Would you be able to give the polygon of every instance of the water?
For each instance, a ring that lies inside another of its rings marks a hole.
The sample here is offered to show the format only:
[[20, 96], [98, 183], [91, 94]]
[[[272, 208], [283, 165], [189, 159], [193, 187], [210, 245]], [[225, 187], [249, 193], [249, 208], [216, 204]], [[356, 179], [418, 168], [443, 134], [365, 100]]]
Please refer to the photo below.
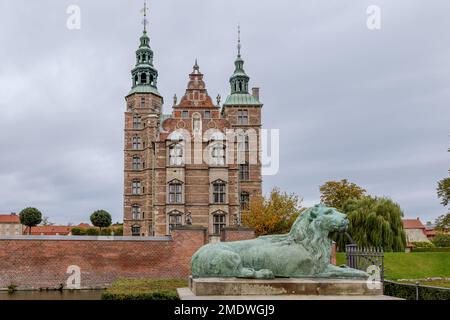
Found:
[[62, 292], [58, 291], [16, 291], [12, 293], [5, 291], [0, 291], [0, 300], [101, 300], [101, 296], [104, 290], [63, 290]]

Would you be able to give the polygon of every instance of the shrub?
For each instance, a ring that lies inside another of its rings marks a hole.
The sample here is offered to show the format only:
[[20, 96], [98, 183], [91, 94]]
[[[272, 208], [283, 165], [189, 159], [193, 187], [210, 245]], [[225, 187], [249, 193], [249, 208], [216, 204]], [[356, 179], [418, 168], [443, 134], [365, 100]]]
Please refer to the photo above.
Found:
[[432, 241], [435, 246], [438, 247], [450, 247], [450, 234], [437, 234], [433, 239]]
[[89, 228], [85, 230], [86, 235], [91, 236], [98, 236], [99, 234], [99, 229], [95, 228]]
[[450, 247], [433, 247], [429, 248], [415, 248], [414, 247], [413, 252], [450, 252]]
[[116, 236], [123, 236], [123, 226], [117, 226], [113, 228], [114, 234]]
[[154, 280], [148, 279], [144, 280], [136, 279], [123, 279], [117, 281], [103, 293], [102, 300], [180, 300], [175, 289], [187, 286], [187, 281], [174, 279], [164, 280]]
[[[384, 281], [384, 294], [390, 296], [401, 298], [408, 300], [416, 300], [416, 285], [412, 284], [404, 284], [388, 281]], [[443, 288], [430, 287], [419, 285], [419, 300], [450, 300], [450, 290]]]
[[71, 229], [71, 231], [72, 235], [77, 236], [81, 236], [86, 234], [86, 231], [85, 230], [78, 227], [75, 227]]
[[112, 232], [112, 229], [110, 228], [103, 228], [105, 229], [101, 229], [100, 234], [100, 235], [105, 236], [110, 236]]
[[435, 247], [433, 243], [429, 242], [422, 241], [424, 242], [412, 242], [412, 245], [416, 248], [431, 248]]
[[90, 217], [90, 219], [93, 225], [100, 228], [100, 232], [102, 228], [105, 228], [111, 226], [112, 221], [111, 216], [107, 211], [103, 210], [96, 210]]

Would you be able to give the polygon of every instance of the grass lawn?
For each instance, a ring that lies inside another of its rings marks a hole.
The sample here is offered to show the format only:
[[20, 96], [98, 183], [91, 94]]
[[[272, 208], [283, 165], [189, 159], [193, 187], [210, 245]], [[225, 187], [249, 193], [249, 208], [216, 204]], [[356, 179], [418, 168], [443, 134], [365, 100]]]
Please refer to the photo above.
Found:
[[177, 293], [175, 289], [189, 286], [187, 280], [179, 280], [175, 279], [163, 280], [139, 279], [122, 279], [113, 283], [112, 286], [105, 291], [102, 296], [102, 300], [179, 300]]
[[[402, 253], [389, 253], [385, 253], [384, 263], [385, 267], [385, 278], [390, 280], [405, 279], [423, 279], [429, 277], [435, 277], [450, 278], [450, 252], [424, 252]], [[345, 264], [345, 253], [337, 253], [337, 265]], [[432, 285], [430, 281], [429, 285]]]

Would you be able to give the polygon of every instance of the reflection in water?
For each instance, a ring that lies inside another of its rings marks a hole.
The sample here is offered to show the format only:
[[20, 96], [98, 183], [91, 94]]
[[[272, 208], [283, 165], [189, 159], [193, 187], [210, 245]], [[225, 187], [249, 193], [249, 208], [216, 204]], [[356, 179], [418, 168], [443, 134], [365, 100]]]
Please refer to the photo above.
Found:
[[100, 300], [103, 290], [64, 290], [63, 292], [57, 291], [18, 291], [11, 293], [4, 291], [0, 292], [0, 300]]

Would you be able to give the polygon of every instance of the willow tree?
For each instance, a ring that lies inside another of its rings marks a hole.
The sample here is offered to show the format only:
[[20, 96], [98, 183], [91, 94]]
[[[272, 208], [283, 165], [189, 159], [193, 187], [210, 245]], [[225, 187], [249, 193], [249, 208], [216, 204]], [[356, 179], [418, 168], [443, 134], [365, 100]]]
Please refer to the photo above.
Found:
[[[399, 205], [387, 198], [382, 198], [366, 196], [360, 199], [353, 199], [346, 202], [343, 207], [343, 211], [347, 214], [350, 223], [347, 231], [357, 245], [364, 247], [381, 247], [386, 251], [404, 251], [406, 240], [402, 222], [403, 213]], [[350, 240], [345, 236], [341, 234], [334, 236], [341, 251]]]

